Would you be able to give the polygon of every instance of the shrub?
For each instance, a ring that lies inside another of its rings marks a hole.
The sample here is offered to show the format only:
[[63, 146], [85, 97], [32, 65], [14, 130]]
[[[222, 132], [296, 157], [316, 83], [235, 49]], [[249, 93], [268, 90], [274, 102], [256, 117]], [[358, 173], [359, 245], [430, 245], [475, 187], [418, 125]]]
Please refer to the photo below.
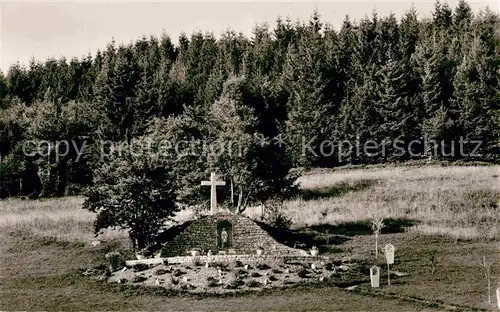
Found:
[[288, 217], [285, 212], [285, 207], [282, 201], [278, 200], [272, 200], [267, 202], [264, 206], [264, 214], [263, 218], [265, 222], [274, 227], [284, 229], [289, 229], [292, 224], [291, 218]]
[[116, 252], [110, 252], [105, 255], [106, 260], [107, 260], [109, 265], [109, 269], [111, 272], [116, 271], [120, 269], [124, 266], [125, 262], [121, 254], [120, 253], [115, 251]]
[[211, 266], [222, 270], [222, 271], [229, 272], [230, 270], [227, 263], [217, 262], [213, 262], [211, 265]]
[[[166, 157], [154, 157], [149, 155], [135, 155], [128, 148], [119, 155], [113, 154], [110, 161], [105, 161], [100, 169], [95, 171], [94, 184], [88, 191], [83, 207], [89, 211], [97, 213], [97, 217], [94, 223], [94, 230], [96, 234], [110, 227], [119, 227], [129, 231], [129, 236], [135, 249], [140, 250], [153, 244], [158, 233], [163, 229], [166, 222], [171, 220], [177, 210], [175, 202], [177, 188], [174, 183], [176, 179], [172, 161]], [[135, 143], [134, 139], [131, 144]]]

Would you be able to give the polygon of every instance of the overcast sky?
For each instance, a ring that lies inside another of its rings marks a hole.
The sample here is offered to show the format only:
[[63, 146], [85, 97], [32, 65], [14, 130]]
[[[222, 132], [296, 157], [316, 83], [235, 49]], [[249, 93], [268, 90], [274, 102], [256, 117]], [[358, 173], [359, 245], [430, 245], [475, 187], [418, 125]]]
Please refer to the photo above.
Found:
[[[160, 35], [163, 29], [170, 35], [175, 43], [180, 31], [190, 34], [195, 30], [211, 31], [216, 35], [228, 27], [249, 34], [256, 22], [268, 21], [273, 27], [277, 15], [306, 20], [316, 8], [323, 19], [338, 27], [346, 14], [357, 20], [372, 12], [374, 7], [380, 15], [384, 16], [392, 12], [399, 16], [413, 4], [421, 16], [429, 16], [434, 6], [434, 0], [397, 1], [393, 0], [379, 1], [368, 0], [292, 1], [193, 1], [183, 2], [165, 1], [129, 2], [121, 1], [24, 1], [0, 0], [0, 45], [0, 68], [5, 72], [10, 65], [18, 61], [26, 64], [32, 56], [42, 61], [50, 56], [59, 57], [63, 55], [69, 58], [75, 56], [79, 57], [106, 47], [113, 36], [118, 43], [133, 41], [143, 35]], [[500, 11], [500, 0], [478, 0], [469, 2], [475, 12], [489, 5], [491, 9]], [[455, 7], [459, 0], [448, 0], [450, 6]]]

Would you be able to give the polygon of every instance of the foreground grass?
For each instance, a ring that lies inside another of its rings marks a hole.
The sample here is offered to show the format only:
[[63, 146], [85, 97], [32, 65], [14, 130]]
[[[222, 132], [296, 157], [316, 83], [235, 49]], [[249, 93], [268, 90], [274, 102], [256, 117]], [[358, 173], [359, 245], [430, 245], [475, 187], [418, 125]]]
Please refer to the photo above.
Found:
[[103, 261], [105, 252], [111, 248], [106, 243], [95, 248], [73, 243], [66, 244], [34, 239], [24, 239], [14, 236], [0, 236], [0, 262], [2, 266], [0, 273], [0, 310], [80, 310], [121, 311], [125, 310], [178, 311], [228, 311], [241, 310], [245, 311], [292, 310], [297, 311], [313, 310], [342, 311], [365, 310], [369, 307], [374, 310], [390, 310], [413, 311], [431, 310], [433, 305], [417, 303], [408, 300], [363, 295], [336, 288], [326, 287], [315, 289], [313, 295], [310, 288], [300, 288], [285, 290], [279, 290], [262, 294], [249, 294], [242, 296], [213, 297], [177, 296], [166, 296], [143, 289], [134, 289], [110, 285], [80, 276], [78, 268], [89, 267]]

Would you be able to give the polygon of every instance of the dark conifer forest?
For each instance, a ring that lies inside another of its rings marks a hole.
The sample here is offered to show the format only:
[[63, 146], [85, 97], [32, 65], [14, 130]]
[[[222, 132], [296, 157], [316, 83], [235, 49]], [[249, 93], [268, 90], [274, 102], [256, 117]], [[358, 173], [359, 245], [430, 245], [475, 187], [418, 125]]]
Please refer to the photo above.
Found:
[[[16, 64], [0, 73], [0, 197], [21, 196], [59, 196], [81, 194], [97, 181], [106, 180], [111, 186], [113, 174], [131, 176], [148, 168], [148, 177], [156, 175], [154, 164], [169, 168], [154, 180], [177, 184], [166, 189], [176, 190], [175, 197], [189, 204], [192, 193], [186, 189], [209, 177], [208, 172], [215, 167], [230, 179], [233, 205], [243, 207], [246, 200], [264, 200], [287, 188], [291, 168], [333, 167], [349, 164], [389, 163], [417, 159], [475, 160], [498, 162], [500, 127], [500, 16], [489, 9], [474, 14], [464, 0], [454, 8], [437, 2], [431, 16], [421, 19], [411, 7], [402, 17], [372, 15], [354, 23], [348, 16], [336, 30], [313, 11], [309, 21], [298, 22], [279, 17], [274, 30], [264, 24], [255, 27], [250, 38], [229, 29], [218, 38], [209, 33], [181, 34], [176, 45], [168, 35], [139, 39], [123, 46], [112, 42], [94, 55], [81, 58], [33, 60], [26, 66]], [[190, 142], [194, 139], [225, 147], [235, 140], [244, 146], [243, 153], [220, 153], [212, 158], [201, 152], [169, 153], [163, 161], [116, 154], [116, 147], [145, 141]], [[383, 154], [356, 150], [356, 143], [368, 142], [399, 142], [398, 148], [388, 143]], [[442, 142], [432, 148], [414, 140]], [[253, 189], [237, 189], [251, 180]], [[459, 153], [461, 142], [476, 142], [482, 144], [462, 144], [463, 151]]]

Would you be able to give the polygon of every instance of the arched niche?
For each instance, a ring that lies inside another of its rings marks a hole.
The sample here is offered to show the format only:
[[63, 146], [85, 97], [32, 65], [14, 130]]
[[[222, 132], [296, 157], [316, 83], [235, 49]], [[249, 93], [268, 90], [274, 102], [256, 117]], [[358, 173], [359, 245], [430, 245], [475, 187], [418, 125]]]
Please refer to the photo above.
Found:
[[226, 220], [222, 220], [222, 221], [217, 222], [217, 233], [216, 240], [217, 248], [232, 248], [233, 246], [233, 226], [231, 222]]

